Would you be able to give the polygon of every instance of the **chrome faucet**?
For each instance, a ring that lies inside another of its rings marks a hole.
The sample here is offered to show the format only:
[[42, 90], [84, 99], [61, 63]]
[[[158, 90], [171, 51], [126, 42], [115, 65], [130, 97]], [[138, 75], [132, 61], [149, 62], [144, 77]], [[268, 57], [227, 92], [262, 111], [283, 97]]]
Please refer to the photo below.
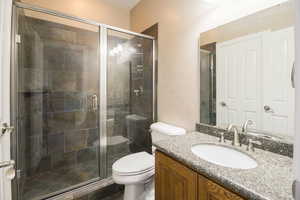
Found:
[[235, 125], [231, 124], [230, 124], [227, 129], [228, 133], [229, 132], [233, 131], [234, 135], [234, 137], [232, 141], [232, 145], [236, 146], [240, 146], [239, 136], [238, 129]]
[[247, 120], [242, 126], [242, 133], [247, 134], [248, 130], [248, 126], [251, 125], [253, 125], [255, 123], [251, 120]]

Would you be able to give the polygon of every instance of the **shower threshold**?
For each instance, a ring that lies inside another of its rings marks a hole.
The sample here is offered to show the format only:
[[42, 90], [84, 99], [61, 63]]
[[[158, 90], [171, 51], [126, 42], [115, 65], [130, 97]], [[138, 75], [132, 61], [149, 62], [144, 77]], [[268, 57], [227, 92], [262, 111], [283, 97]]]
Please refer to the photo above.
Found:
[[26, 200], [40, 200], [44, 199], [51, 200], [71, 200], [83, 197], [84, 196], [101, 189], [105, 188], [114, 184], [113, 180], [110, 176], [109, 178], [99, 180], [98, 178], [82, 183], [66, 189], [59, 191], [54, 192], [47, 195], [36, 197], [31, 199], [27, 198]]

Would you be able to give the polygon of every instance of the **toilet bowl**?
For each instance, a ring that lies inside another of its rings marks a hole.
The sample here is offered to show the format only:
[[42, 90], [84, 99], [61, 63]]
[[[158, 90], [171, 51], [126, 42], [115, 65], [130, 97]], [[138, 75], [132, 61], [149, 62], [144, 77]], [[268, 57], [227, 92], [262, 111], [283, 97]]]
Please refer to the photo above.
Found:
[[[124, 200], [154, 200], [154, 183], [155, 165], [155, 161], [154, 156], [146, 152], [140, 152], [125, 156], [121, 158], [114, 163], [112, 167], [112, 176], [115, 183], [125, 185]], [[168, 139], [171, 137], [185, 134], [186, 132], [184, 129], [172, 126], [164, 123], [159, 122], [151, 125], [151, 133], [152, 141], [156, 141], [164, 139]]]
[[112, 176], [115, 183], [125, 185], [124, 200], [145, 200], [147, 195], [146, 190], [147, 186], [152, 183], [153, 176], [155, 172], [154, 163], [154, 157], [146, 152], [140, 152], [125, 156], [115, 162], [112, 167], [112, 172], [113, 170]]

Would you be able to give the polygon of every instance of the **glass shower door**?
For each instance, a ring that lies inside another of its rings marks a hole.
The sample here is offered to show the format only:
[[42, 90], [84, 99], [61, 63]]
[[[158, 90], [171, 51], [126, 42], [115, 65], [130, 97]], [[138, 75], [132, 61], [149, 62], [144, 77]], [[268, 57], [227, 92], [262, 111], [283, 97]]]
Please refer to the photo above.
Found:
[[21, 175], [18, 181], [18, 192], [20, 200], [42, 199], [99, 179], [100, 175], [99, 145], [100, 141], [99, 112], [99, 80], [100, 76], [99, 61], [99, 27], [24, 9], [18, 8], [18, 33], [20, 37], [20, 43], [18, 44], [16, 78], [16, 105], [17, 145], [17, 167]]
[[148, 129], [153, 121], [154, 106], [153, 97], [154, 92], [153, 81], [154, 77], [153, 48], [153, 41], [154, 40], [130, 34], [108, 29], [107, 40], [107, 130], [107, 165], [108, 175], [111, 175], [111, 166], [116, 160], [128, 154], [143, 151], [151, 152], [151, 137]]

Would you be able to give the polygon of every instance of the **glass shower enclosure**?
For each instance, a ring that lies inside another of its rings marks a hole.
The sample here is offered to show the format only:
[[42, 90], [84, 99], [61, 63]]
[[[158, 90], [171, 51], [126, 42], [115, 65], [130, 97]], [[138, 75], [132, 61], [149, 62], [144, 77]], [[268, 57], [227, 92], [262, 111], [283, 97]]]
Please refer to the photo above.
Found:
[[200, 123], [214, 125], [216, 125], [216, 66], [216, 45], [217, 44], [213, 43], [201, 47], [200, 52], [201, 59], [200, 64], [200, 77], [201, 85], [200, 90], [201, 98], [200, 103], [201, 107], [200, 112]]
[[125, 155], [135, 152], [144, 151], [151, 151], [151, 138], [148, 131], [155, 115], [154, 40], [150, 37], [90, 21], [70, 16], [22, 3], [16, 3], [14, 10], [14, 20], [15, 44], [13, 48], [12, 77], [12, 98], [14, 102], [12, 108], [12, 120], [16, 128], [16, 134], [13, 139], [12, 152], [13, 156], [17, 162], [17, 177], [15, 183], [14, 198], [18, 200], [32, 200], [49, 198], [77, 188], [101, 181], [111, 176], [111, 167], [114, 161]]

